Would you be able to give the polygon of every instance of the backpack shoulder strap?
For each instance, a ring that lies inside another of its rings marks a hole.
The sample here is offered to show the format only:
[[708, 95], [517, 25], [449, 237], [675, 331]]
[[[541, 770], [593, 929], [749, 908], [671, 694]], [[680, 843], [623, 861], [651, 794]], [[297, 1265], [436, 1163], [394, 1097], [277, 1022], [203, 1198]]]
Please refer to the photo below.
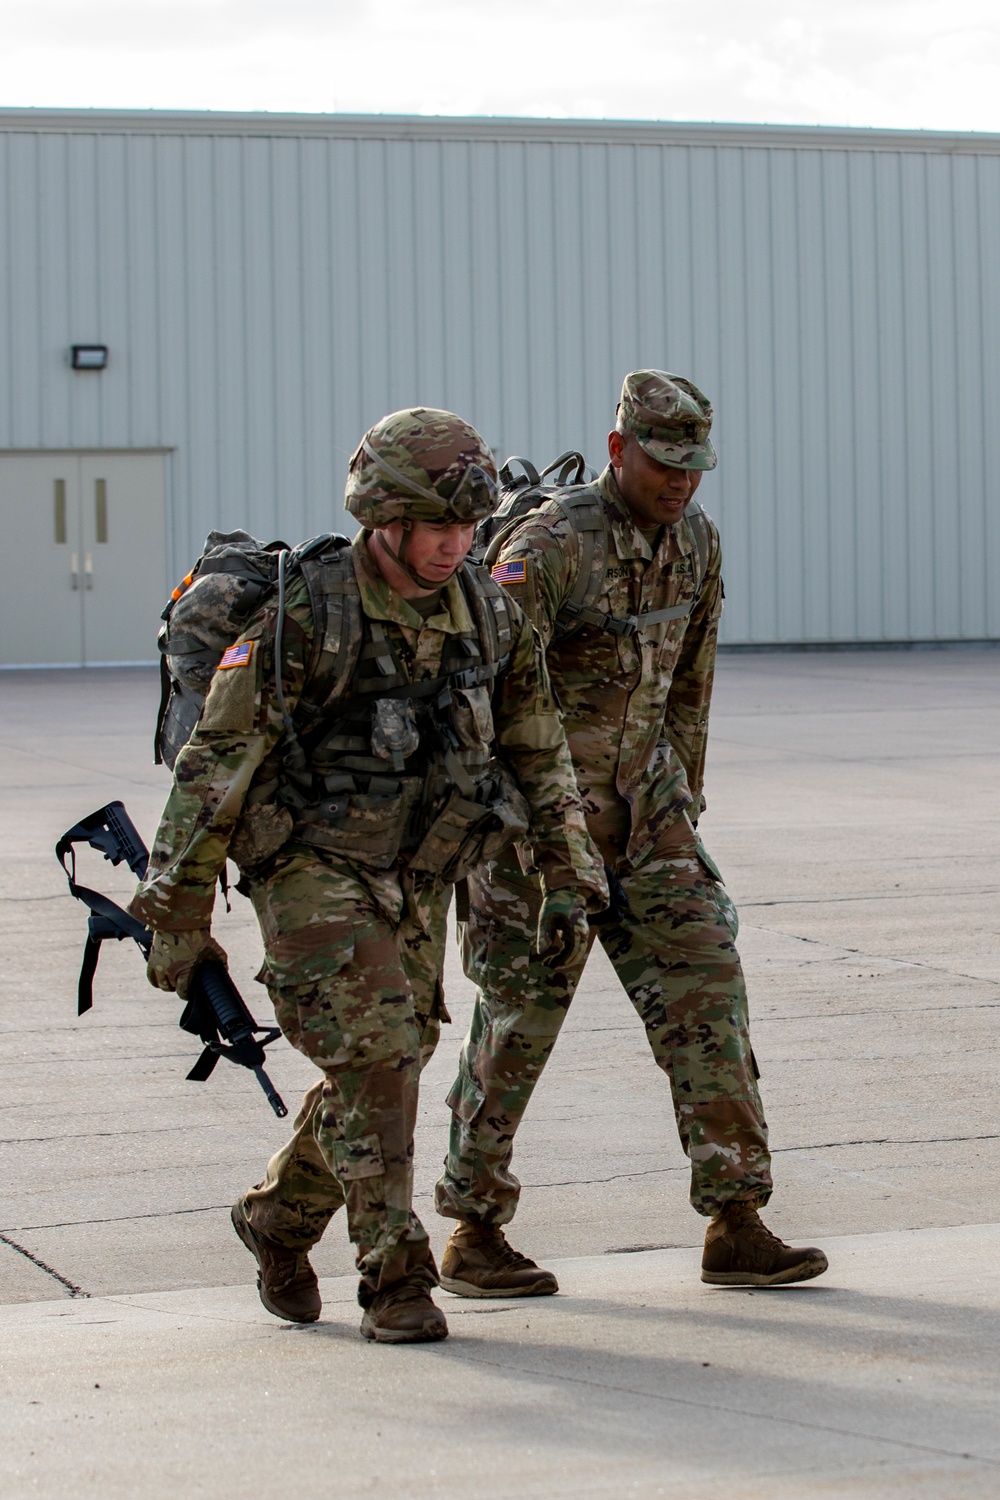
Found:
[[556, 637], [562, 639], [586, 624], [618, 636], [632, 636], [647, 626], [687, 618], [697, 603], [706, 574], [711, 547], [710, 521], [699, 505], [690, 506], [686, 515], [695, 545], [694, 594], [690, 602], [635, 616], [617, 617], [594, 608], [603, 591], [608, 559], [608, 532], [601, 497], [591, 486], [585, 486], [578, 491], [568, 490], [556, 496], [577, 534], [580, 547], [579, 569], [571, 592], [561, 607], [556, 623]]
[[470, 601], [478, 629], [483, 666], [490, 681], [503, 669], [510, 655], [512, 639], [512, 619], [509, 599], [491, 577], [488, 567], [465, 561], [460, 574], [466, 598]]
[[346, 696], [354, 677], [363, 644], [363, 623], [360, 594], [352, 563], [349, 540], [342, 535], [332, 534], [305, 544], [289, 556], [288, 565], [301, 573], [308, 592], [314, 621], [314, 638], [299, 715], [306, 729], [323, 716], [331, 704]]
[[687, 510], [685, 517], [691, 531], [695, 546], [695, 559], [694, 596], [695, 602], [699, 598], [707, 571], [711, 548], [711, 524], [707, 515], [697, 502], [692, 501]]
[[610, 617], [594, 607], [603, 590], [608, 560], [608, 536], [601, 497], [590, 485], [570, 488], [557, 494], [556, 499], [577, 538], [579, 552], [577, 573], [571, 590], [561, 607], [555, 623], [556, 638], [565, 638], [587, 623], [608, 630]]

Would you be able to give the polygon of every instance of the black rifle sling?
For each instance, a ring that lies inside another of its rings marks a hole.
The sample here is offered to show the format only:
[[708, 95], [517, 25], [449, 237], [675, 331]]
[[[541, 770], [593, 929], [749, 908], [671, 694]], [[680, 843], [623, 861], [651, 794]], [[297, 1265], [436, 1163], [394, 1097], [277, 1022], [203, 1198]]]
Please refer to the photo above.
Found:
[[103, 940], [112, 938], [119, 941], [131, 936], [148, 959], [153, 934], [138, 920], [109, 898], [76, 882], [75, 843], [93, 843], [95, 830], [108, 809], [102, 809], [72, 828], [58, 841], [55, 852], [67, 877], [70, 893], [85, 904], [91, 913], [78, 985], [78, 1016], [83, 1014], [93, 1006], [93, 981]]

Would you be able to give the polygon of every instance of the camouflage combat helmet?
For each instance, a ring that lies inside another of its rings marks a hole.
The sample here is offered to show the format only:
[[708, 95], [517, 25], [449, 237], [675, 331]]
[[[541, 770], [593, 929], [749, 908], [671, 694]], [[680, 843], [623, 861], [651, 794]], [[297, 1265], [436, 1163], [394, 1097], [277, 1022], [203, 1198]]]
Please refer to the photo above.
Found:
[[381, 419], [366, 434], [351, 460], [345, 498], [347, 509], [368, 529], [382, 528], [396, 520], [470, 523], [491, 515], [498, 504], [497, 470], [491, 451], [473, 427], [454, 414], [437, 409], [415, 408], [400, 410]]
[[698, 387], [685, 378], [661, 371], [645, 369], [628, 373], [623, 384], [617, 419], [617, 430], [634, 434], [643, 450], [659, 463], [683, 469], [708, 470], [716, 468], [717, 456], [709, 438], [713, 413], [711, 404]]

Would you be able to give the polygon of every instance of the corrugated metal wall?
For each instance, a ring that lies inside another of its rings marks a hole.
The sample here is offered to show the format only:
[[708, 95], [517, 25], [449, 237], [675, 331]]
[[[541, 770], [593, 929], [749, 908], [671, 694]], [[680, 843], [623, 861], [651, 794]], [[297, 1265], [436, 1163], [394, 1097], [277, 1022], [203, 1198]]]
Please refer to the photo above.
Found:
[[[420, 401], [468, 414], [497, 448], [545, 459], [578, 444], [599, 465], [622, 373], [645, 363], [691, 374], [715, 400], [720, 467], [701, 495], [724, 529], [730, 643], [989, 638], [1000, 632], [1000, 507], [990, 501], [1000, 461], [1000, 138], [522, 122], [75, 115], [0, 112], [0, 448], [171, 447], [171, 572], [190, 561], [209, 525], [240, 526], [293, 540], [344, 521], [339, 502], [348, 455], [365, 427], [386, 410]], [[66, 361], [70, 343], [107, 342], [112, 362], [103, 375], [71, 374]]]

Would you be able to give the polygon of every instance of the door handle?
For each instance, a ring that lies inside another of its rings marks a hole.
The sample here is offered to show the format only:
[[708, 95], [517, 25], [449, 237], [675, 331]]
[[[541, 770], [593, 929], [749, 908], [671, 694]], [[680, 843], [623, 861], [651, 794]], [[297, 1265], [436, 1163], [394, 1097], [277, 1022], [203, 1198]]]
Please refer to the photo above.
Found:
[[84, 586], [86, 591], [92, 590], [93, 586], [93, 563], [92, 556], [89, 552], [85, 554], [84, 574], [85, 582]]
[[78, 554], [74, 552], [71, 556], [71, 567], [70, 571], [71, 585], [71, 589], [75, 591], [79, 589]]

